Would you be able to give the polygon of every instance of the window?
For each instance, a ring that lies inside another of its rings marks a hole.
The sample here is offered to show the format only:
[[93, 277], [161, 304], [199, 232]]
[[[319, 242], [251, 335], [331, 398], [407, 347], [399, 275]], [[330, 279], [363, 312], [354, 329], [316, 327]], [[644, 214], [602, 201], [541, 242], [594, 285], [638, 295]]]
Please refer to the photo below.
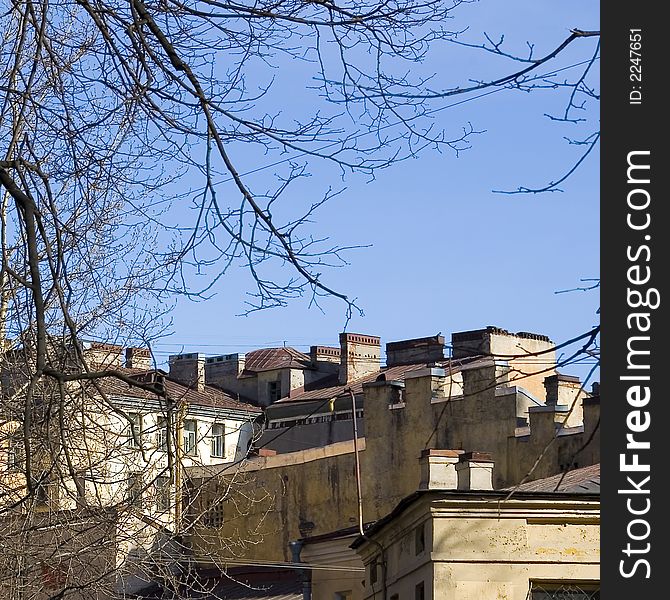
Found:
[[170, 509], [171, 503], [171, 495], [170, 476], [157, 476], [155, 483], [155, 490], [156, 508], [160, 511], [165, 511]]
[[39, 481], [35, 488], [35, 495], [37, 503], [44, 505], [48, 504], [49, 498], [49, 493], [48, 484], [44, 481]]
[[158, 450], [166, 452], [168, 449], [168, 421], [164, 418], [159, 418], [157, 425], [158, 428], [157, 433], [157, 446]]
[[269, 400], [271, 404], [281, 398], [281, 381], [272, 381], [274, 382], [269, 382], [268, 386]]
[[225, 455], [225, 426], [222, 424], [213, 424], [211, 432], [211, 457], [223, 458]]
[[55, 484], [48, 482], [48, 476], [46, 472], [42, 472], [33, 482], [36, 504], [43, 506], [48, 506], [56, 509], [58, 500], [58, 488]]
[[337, 592], [334, 595], [334, 600], [352, 600], [353, 596], [351, 589], [350, 590]]
[[197, 455], [197, 421], [189, 419], [184, 421], [183, 432], [183, 449], [185, 454], [191, 456]]
[[424, 582], [422, 581], [415, 586], [415, 600], [425, 600], [425, 591]]
[[533, 582], [528, 597], [529, 600], [600, 600], [600, 594], [599, 583], [590, 582], [581, 584], [575, 583], [564, 584], [556, 583], [537, 583]]
[[421, 553], [425, 550], [425, 537], [424, 524], [420, 524], [415, 530], [415, 555], [419, 555]]
[[369, 569], [369, 577], [370, 585], [373, 585], [377, 582], [378, 576], [377, 559], [375, 558], [371, 564], [370, 562]]
[[142, 431], [142, 415], [138, 413], [128, 413], [128, 422], [126, 428], [127, 445], [130, 447], [139, 447], [141, 443]]
[[142, 507], [142, 494], [143, 488], [142, 473], [131, 473], [127, 480], [127, 500], [130, 505], [137, 507]]
[[7, 461], [8, 459], [7, 469], [12, 472], [19, 472], [24, 469], [25, 459], [25, 447], [23, 438], [19, 435], [15, 433], [8, 438]]
[[203, 524], [209, 528], [219, 528], [223, 526], [224, 520], [224, 504], [222, 498], [216, 498], [208, 503], [207, 508], [203, 517]]

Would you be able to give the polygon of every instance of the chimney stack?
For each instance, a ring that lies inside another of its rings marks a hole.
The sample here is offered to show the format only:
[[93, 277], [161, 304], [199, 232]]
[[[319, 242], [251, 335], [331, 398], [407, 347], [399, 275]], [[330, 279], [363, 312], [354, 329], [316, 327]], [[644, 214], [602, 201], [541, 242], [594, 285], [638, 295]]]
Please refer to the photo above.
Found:
[[421, 453], [419, 460], [420, 464], [420, 473], [421, 479], [419, 487], [420, 490], [433, 490], [456, 489], [458, 485], [458, 476], [455, 468], [463, 451], [459, 450], [437, 449], [424, 449]]
[[84, 356], [89, 366], [99, 369], [113, 369], [121, 366], [122, 362], [121, 355], [123, 347], [119, 345], [99, 342], [84, 342], [83, 346]]
[[188, 354], [172, 355], [169, 356], [169, 372], [171, 378], [198, 391], [203, 391], [205, 384], [205, 358], [204, 354], [198, 353], [186, 353]]
[[150, 350], [148, 348], [132, 347], [128, 347], [125, 352], [125, 364], [126, 368], [148, 369], [146, 370], [152, 369], [152, 359]]
[[381, 343], [379, 337], [362, 334], [348, 333], [340, 333], [340, 356], [339, 383], [345, 385], [355, 380], [380, 370], [381, 362]]
[[510, 371], [508, 385], [518, 385], [529, 391], [537, 400], [544, 396], [544, 379], [547, 374], [553, 374], [556, 363], [555, 345], [546, 335], [526, 332], [513, 333], [497, 327], [490, 326], [484, 329], [452, 333], [452, 358], [457, 359], [478, 356], [486, 356], [509, 362]]
[[491, 453], [486, 452], [465, 452], [461, 450], [435, 449], [424, 449], [421, 454], [419, 461], [421, 474], [420, 490], [493, 490], [493, 468], [494, 464]]
[[463, 454], [459, 457], [459, 461], [455, 468], [458, 476], [458, 490], [493, 490], [493, 468], [494, 464], [491, 454], [486, 452], [468, 452]]
[[441, 335], [386, 343], [386, 363], [388, 367], [399, 365], [418, 363], [426, 362], [426, 363], [444, 360], [444, 352], [445, 338]]
[[340, 364], [340, 355], [341, 353], [340, 348], [321, 346], [310, 346], [310, 359], [311, 365], [316, 367], [320, 363], [331, 363]]
[[544, 384], [546, 392], [546, 405], [572, 405], [581, 389], [581, 383], [579, 377], [559, 374], [549, 376], [544, 379]]

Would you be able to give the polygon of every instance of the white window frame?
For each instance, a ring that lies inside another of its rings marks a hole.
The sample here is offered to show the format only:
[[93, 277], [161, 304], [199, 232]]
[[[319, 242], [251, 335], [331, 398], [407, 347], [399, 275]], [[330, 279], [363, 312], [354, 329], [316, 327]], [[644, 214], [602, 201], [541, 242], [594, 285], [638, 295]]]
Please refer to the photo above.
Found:
[[167, 452], [168, 448], [168, 422], [167, 418], [159, 417], [157, 421], [156, 446], [158, 450], [163, 452]]
[[[213, 458], [225, 458], [225, 423], [213, 423], [211, 428], [210, 449], [210, 456]], [[219, 434], [215, 432], [219, 430]]]
[[[194, 419], [185, 419], [183, 423], [183, 451], [185, 456], [198, 456], [198, 441], [197, 437], [198, 431], [198, 422]], [[187, 423], [190, 427], [192, 423], [193, 429], [187, 428]]]

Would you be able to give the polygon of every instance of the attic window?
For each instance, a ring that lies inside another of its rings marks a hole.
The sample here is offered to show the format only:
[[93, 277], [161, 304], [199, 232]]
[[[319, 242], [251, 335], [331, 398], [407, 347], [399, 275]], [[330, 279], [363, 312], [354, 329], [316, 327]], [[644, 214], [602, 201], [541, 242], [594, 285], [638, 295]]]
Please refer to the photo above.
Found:
[[278, 401], [282, 397], [281, 390], [281, 381], [273, 381], [268, 383], [268, 391], [269, 401], [272, 403]]

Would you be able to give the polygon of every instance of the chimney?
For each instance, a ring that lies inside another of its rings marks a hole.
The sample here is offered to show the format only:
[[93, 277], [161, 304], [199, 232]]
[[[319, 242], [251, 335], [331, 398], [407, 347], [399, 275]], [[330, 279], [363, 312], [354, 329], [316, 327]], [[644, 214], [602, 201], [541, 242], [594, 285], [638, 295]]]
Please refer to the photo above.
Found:
[[98, 369], [112, 369], [120, 367], [122, 363], [121, 355], [123, 348], [118, 345], [99, 342], [84, 342], [83, 346], [84, 356], [89, 366]]
[[458, 478], [458, 490], [493, 490], [493, 468], [494, 464], [491, 454], [486, 452], [468, 452], [460, 455], [458, 464], [456, 464], [455, 468]]
[[224, 386], [228, 384], [230, 379], [239, 377], [245, 368], [246, 356], [244, 353], [232, 353], [234, 354], [221, 355], [207, 358], [205, 362], [205, 381], [208, 383], [215, 383]]
[[203, 354], [199, 353], [186, 353], [188, 354], [172, 355], [169, 356], [169, 372], [171, 378], [181, 383], [199, 391], [203, 391], [205, 384], [205, 358]]
[[340, 355], [341, 353], [339, 348], [322, 346], [310, 346], [310, 361], [312, 366], [317, 366], [318, 363], [323, 363], [323, 362], [340, 364]]
[[433, 449], [424, 449], [421, 453], [419, 460], [421, 480], [419, 490], [446, 489], [457, 489], [458, 485], [458, 478], [456, 470], [456, 466], [463, 451], [459, 450]]
[[574, 427], [583, 424], [583, 404], [584, 398], [588, 396], [582, 389], [581, 383], [579, 377], [570, 376], [561, 374], [557, 374], [545, 378], [544, 383], [546, 391], [546, 404], [550, 406], [556, 405], [570, 407], [572, 410], [569, 417], [565, 420], [565, 426], [570, 427]]
[[340, 333], [340, 356], [339, 383], [345, 385], [366, 375], [379, 372], [381, 364], [381, 345], [379, 337], [362, 334], [348, 333]]
[[428, 362], [432, 362], [444, 360], [444, 348], [445, 340], [444, 336], [438, 335], [433, 336], [393, 342], [386, 344], [386, 363], [388, 367], [399, 365]]
[[581, 383], [579, 377], [570, 376], [561, 374], [558, 374], [549, 376], [544, 379], [544, 384], [546, 392], [546, 405], [565, 405], [570, 406], [574, 402], [577, 395], [581, 389]]
[[544, 396], [543, 382], [546, 375], [553, 372], [553, 367], [556, 363], [555, 352], [555, 345], [546, 335], [526, 332], [511, 333], [498, 327], [490, 326], [484, 329], [452, 333], [452, 357], [458, 359], [483, 355], [507, 361], [511, 367], [508, 385], [518, 385], [529, 391], [538, 400]]
[[125, 350], [125, 364], [126, 368], [148, 369], [152, 369], [152, 359], [150, 350], [148, 348], [130, 347]]

